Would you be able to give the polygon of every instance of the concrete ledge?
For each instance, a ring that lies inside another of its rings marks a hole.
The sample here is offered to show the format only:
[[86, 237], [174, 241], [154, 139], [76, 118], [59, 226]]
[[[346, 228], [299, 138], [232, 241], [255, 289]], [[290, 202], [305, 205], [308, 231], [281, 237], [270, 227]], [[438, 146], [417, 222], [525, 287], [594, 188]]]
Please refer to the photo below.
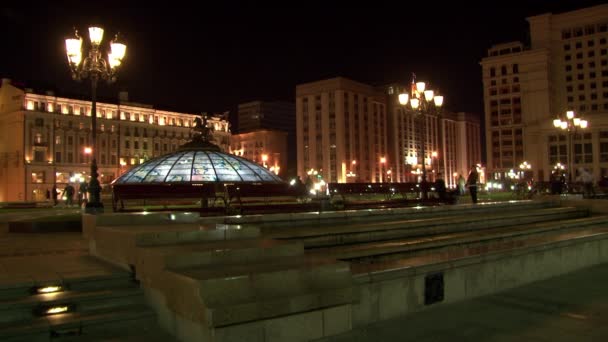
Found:
[[581, 268], [608, 261], [608, 232], [604, 232], [552, 243], [516, 249], [506, 252], [492, 253], [432, 264], [359, 274], [353, 277], [358, 286], [360, 295], [359, 303], [353, 304], [353, 326], [357, 327], [371, 323], [426, 309], [439, 304], [425, 305], [425, 279], [428, 274], [443, 273], [445, 291], [442, 303], [449, 303], [488, 294], [573, 271]]

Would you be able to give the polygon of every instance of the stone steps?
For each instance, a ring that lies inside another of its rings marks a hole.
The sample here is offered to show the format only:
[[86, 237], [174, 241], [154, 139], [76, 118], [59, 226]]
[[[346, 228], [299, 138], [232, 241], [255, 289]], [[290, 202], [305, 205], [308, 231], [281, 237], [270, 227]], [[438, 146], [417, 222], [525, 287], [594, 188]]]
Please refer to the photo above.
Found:
[[449, 216], [480, 214], [500, 211], [505, 213], [518, 211], [539, 209], [559, 206], [559, 202], [548, 200], [546, 201], [527, 201], [487, 203], [474, 205], [466, 205], [423, 207], [389, 208], [384, 209], [354, 210], [320, 212], [255, 215], [231, 216], [225, 217], [223, 222], [227, 224], [237, 224], [241, 225], [254, 224], [260, 227], [265, 235], [275, 232], [280, 232], [286, 229], [290, 230], [296, 227], [316, 228], [322, 225], [364, 223], [398, 219], [427, 218], [437, 218]]
[[[146, 325], [155, 326], [156, 315], [145, 303], [143, 293], [132, 280], [129, 274], [122, 273], [114, 275], [66, 279], [58, 283], [37, 284], [35, 287], [30, 284], [14, 284], [0, 289], [0, 341], [31, 341], [46, 340], [68, 336], [79, 336], [97, 331], [104, 331], [126, 327], [126, 322], [133, 324], [145, 322]], [[58, 292], [41, 293], [40, 288], [51, 286], [61, 287]], [[113, 330], [116, 335], [120, 335], [120, 330]]]
[[207, 324], [215, 327], [280, 316], [351, 303], [353, 299], [352, 279], [348, 263], [327, 259], [303, 257], [285, 257], [274, 260], [255, 263], [229, 264], [213, 265], [170, 271], [197, 283], [206, 311]]
[[247, 240], [236, 240], [203, 242], [183, 244], [138, 247], [135, 263], [138, 278], [147, 282], [152, 280], [146, 276], [161, 271], [166, 268], [171, 269], [177, 269], [218, 265], [232, 265], [247, 262], [265, 262], [288, 257], [301, 256], [305, 253], [302, 244], [294, 242], [287, 242], [265, 239], [249, 239]]
[[94, 229], [90, 241], [90, 252], [94, 255], [132, 272], [137, 262], [137, 247], [143, 247], [175, 245], [220, 241], [253, 239], [259, 236], [259, 229], [255, 227], [242, 227], [238, 225], [210, 224], [203, 225], [196, 223], [184, 223], [186, 224], [141, 225], [131, 226], [127, 225], [99, 226]]
[[409, 237], [424, 236], [442, 233], [477, 230], [534, 223], [584, 217], [588, 216], [588, 212], [582, 209], [572, 208], [546, 208], [530, 211], [522, 211], [510, 212], [507, 217], [503, 212], [472, 216], [473, 215], [461, 215], [436, 218], [426, 218], [422, 219], [414, 218], [371, 223], [346, 225], [337, 225], [332, 227], [316, 228], [299, 228], [279, 233], [269, 234], [269, 237], [292, 241], [302, 242], [306, 248], [314, 248], [390, 240]]
[[481, 231], [467, 231], [439, 233], [422, 237], [415, 237], [393, 240], [389, 242], [375, 242], [319, 248], [308, 251], [309, 255], [322, 255], [326, 257], [332, 257], [342, 260], [355, 260], [362, 261], [366, 259], [377, 260], [395, 259], [435, 253], [443, 253], [450, 250], [488, 246], [496, 242], [513, 241], [527, 239], [537, 236], [544, 236], [548, 237], [554, 234], [560, 234], [565, 230], [577, 230], [605, 226], [606, 219], [602, 217], [585, 217], [576, 219], [562, 220], [558, 223], [553, 221], [485, 229]]
[[56, 339], [61, 340], [65, 337], [78, 337], [81, 341], [84, 336], [91, 335], [101, 331], [113, 331], [115, 335], [121, 335], [120, 331], [138, 324], [155, 325], [156, 317], [155, 313], [146, 306], [131, 306], [127, 307], [120, 307], [109, 310], [84, 313], [74, 313], [58, 314], [51, 317], [40, 318], [19, 324], [14, 324], [9, 327], [0, 328], [0, 339], [3, 341], [47, 341]]

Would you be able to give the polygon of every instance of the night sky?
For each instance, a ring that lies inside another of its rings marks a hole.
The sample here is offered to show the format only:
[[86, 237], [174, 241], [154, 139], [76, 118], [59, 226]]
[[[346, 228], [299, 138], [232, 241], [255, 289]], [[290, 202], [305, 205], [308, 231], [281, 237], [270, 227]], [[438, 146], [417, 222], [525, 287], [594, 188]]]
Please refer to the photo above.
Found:
[[490, 1], [482, 5], [460, 1], [449, 6], [438, 2], [417, 2], [425, 5], [387, 6], [372, 2], [365, 6], [357, 6], [353, 2], [315, 1], [263, 5], [259, 2], [231, 2], [222, 7], [198, 1], [198, 8], [179, 5], [172, 9], [130, 6], [125, 2], [95, 2], [103, 6], [74, 7], [59, 5], [48, 7], [1, 8], [2, 52], [0, 56], [0, 75], [37, 90], [54, 90], [58, 96], [88, 97], [90, 85], [72, 82], [66, 62], [64, 40], [75, 26], [85, 33], [88, 26], [96, 23], [106, 29], [106, 38], [120, 30], [127, 45], [127, 56], [115, 85], [100, 87], [100, 98], [115, 101], [118, 90], [128, 90], [131, 101], [152, 104], [155, 108], [196, 113], [234, 110], [239, 103], [254, 100], [294, 100], [296, 84], [338, 76], [343, 76], [374, 85], [392, 82], [409, 82], [412, 71], [446, 96], [446, 108], [456, 111], [471, 111], [482, 116], [483, 102], [479, 62], [491, 45], [514, 40], [526, 40], [528, 33], [525, 17], [548, 12], [555, 13], [599, 4], [603, 1]]

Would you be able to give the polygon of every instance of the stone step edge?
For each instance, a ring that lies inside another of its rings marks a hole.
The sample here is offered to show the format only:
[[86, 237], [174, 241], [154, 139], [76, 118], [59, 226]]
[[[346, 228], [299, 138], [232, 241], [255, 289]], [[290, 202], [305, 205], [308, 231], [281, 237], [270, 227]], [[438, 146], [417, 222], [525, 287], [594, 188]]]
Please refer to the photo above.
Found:
[[53, 329], [60, 329], [77, 326], [83, 326], [83, 327], [117, 321], [134, 320], [144, 318], [156, 317], [156, 313], [149, 307], [141, 305], [130, 306], [108, 310], [104, 310], [92, 311], [84, 313], [68, 314], [59, 314], [54, 317], [46, 316], [23, 322], [0, 326], [0, 339], [28, 334], [43, 333], [47, 331], [50, 333]]
[[[355, 231], [358, 233], [369, 233], [379, 231], [404, 230], [426, 228], [438, 226], [444, 226], [447, 224], [465, 224], [469, 223], [489, 220], [494, 221], [505, 219], [503, 213], [498, 213], [474, 218], [457, 216], [456, 218], [448, 216], [439, 218], [411, 219], [395, 222], [380, 226], [362, 225], [367, 229]], [[330, 231], [318, 232], [313, 231], [305, 232], [301, 232], [297, 235], [287, 232], [282, 232], [274, 234], [269, 234], [270, 238], [286, 240], [293, 239], [301, 239], [331, 236], [336, 236], [353, 233], [352, 229], [352, 225], [341, 225], [337, 228], [343, 228], [343, 231], [334, 232]], [[532, 216], [540, 217], [556, 215], [565, 215], [575, 213], [588, 214], [588, 210], [572, 207], [567, 207], [563, 208], [549, 208], [541, 212], [534, 212]], [[524, 212], [508, 218], [530, 217], [530, 213]], [[300, 230], [305, 227], [299, 227]]]
[[[225, 327], [232, 325], [245, 323], [261, 319], [266, 319], [292, 315], [298, 313], [323, 309], [356, 302], [355, 295], [355, 288], [351, 286], [347, 288], [337, 288], [314, 292], [303, 293], [287, 297], [272, 298], [255, 301], [250, 301], [205, 308], [208, 324], [215, 328]], [[245, 310], [245, 316], [238, 319], [214, 319], [218, 312], [229, 311], [235, 310]], [[266, 308], [274, 307], [274, 310], [265, 314], [255, 310], [250, 310], [251, 306], [256, 306], [261, 305]], [[312, 299], [314, 303], [311, 305], [302, 305], [308, 299]], [[299, 301], [300, 307], [297, 307]]]
[[360, 284], [401, 278], [405, 276], [411, 276], [419, 274], [426, 274], [440, 271], [446, 269], [450, 269], [495, 260], [533, 253], [537, 251], [560, 248], [576, 244], [589, 242], [599, 240], [608, 239], [608, 231], [571, 238], [554, 241], [544, 242], [528, 246], [518, 247], [504, 251], [493, 251], [485, 253], [472, 255], [447, 261], [434, 262], [421, 265], [410, 265], [403, 267], [391, 267], [389, 264], [386, 269], [380, 269], [369, 272], [354, 272], [353, 279], [355, 283]]
[[[546, 232], [553, 232], [566, 229], [577, 228], [587, 228], [602, 224], [607, 221], [602, 221], [594, 220], [575, 226], [578, 222], [561, 221], [559, 227], [554, 227], [555, 222], [537, 222], [529, 223], [525, 226], [531, 226], [530, 230], [521, 231], [501, 232], [491, 236], [478, 238], [472, 237], [464, 237], [453, 239], [447, 239], [436, 241], [423, 241], [416, 243], [395, 247], [383, 253], [378, 253], [379, 248], [371, 248], [357, 251], [353, 253], [344, 252], [343, 254], [332, 254], [332, 256], [340, 260], [346, 260], [377, 255], [410, 252], [432, 248], [440, 248], [464, 243], [477, 242], [484, 242], [501, 239], [514, 237], [518, 237]], [[502, 226], [498, 227], [494, 227], [471, 230], [456, 231], [451, 233], [475, 232], [484, 231], [491, 229], [500, 229], [502, 230], [511, 228], [513, 226]], [[366, 244], [382, 243], [381, 240], [376, 242], [367, 242]]]
[[[429, 214], [437, 211], [437, 208], [431, 207], [414, 208], [408, 207], [406, 208], [393, 208], [369, 210], [365, 209], [340, 211], [317, 212], [305, 213], [283, 214], [249, 215], [239, 216], [227, 216], [224, 221], [227, 224], [262, 223], [267, 223], [303, 221], [307, 221], [311, 222], [328, 219], [353, 218], [387, 216], [394, 216], [411, 215], [412, 213]], [[539, 207], [559, 207], [559, 201], [522, 201], [520, 202], [507, 204], [503, 202], [484, 203], [483, 205], [459, 205], [451, 207], [447, 207], [450, 212], [463, 212], [467, 213], [472, 212], [490, 210], [503, 207], [515, 210], [515, 206], [520, 207], [531, 206], [535, 208]], [[441, 207], [445, 210], [446, 206]], [[488, 208], [492, 206], [495, 208]]]
[[[265, 261], [258, 263], [245, 263], [221, 265], [211, 265], [215, 268], [211, 271], [209, 265], [205, 265], [185, 268], [166, 270], [169, 272], [175, 273], [181, 276], [199, 281], [206, 280], [214, 280], [218, 278], [236, 277], [245, 276], [250, 277], [252, 274], [275, 273], [294, 269], [299, 270], [312, 270], [324, 267], [348, 268], [349, 263], [331, 258], [311, 256], [297, 256], [295, 257], [284, 258], [277, 260]], [[209, 273], [210, 277], [191, 277], [190, 274], [197, 271], [204, 273]], [[220, 270], [217, 270], [218, 267], [224, 267]], [[243, 270], [246, 266], [247, 270]]]
[[21, 298], [23, 299], [8, 301], [0, 301], [0, 316], [2, 311], [6, 311], [31, 307], [35, 307], [41, 305], [59, 305], [63, 303], [69, 303], [85, 301], [90, 301], [109, 300], [119, 298], [135, 296], [143, 296], [143, 292], [138, 287], [134, 287], [130, 288], [89, 291], [70, 291], [70, 290], [58, 292], [52, 295], [39, 294], [26, 297]]
[[64, 278], [59, 281], [38, 281], [32, 280], [30, 281], [0, 284], [0, 299], [2, 296], [2, 291], [7, 290], [11, 290], [24, 289], [28, 290], [33, 287], [38, 287], [42, 286], [55, 285], [69, 286], [71, 284], [81, 284], [95, 282], [99, 282], [123, 279], [127, 280], [132, 277], [129, 273], [117, 269], [117, 273], [70, 278]]

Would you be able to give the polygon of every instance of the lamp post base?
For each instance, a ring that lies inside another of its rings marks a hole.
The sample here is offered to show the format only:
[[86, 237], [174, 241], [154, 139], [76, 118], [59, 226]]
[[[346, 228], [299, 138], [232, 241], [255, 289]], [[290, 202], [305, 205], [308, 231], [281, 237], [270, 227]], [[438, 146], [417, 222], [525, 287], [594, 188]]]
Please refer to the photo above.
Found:
[[95, 203], [91, 202], [88, 202], [85, 207], [85, 213], [90, 214], [100, 214], [104, 213], [104, 208], [103, 203], [99, 202]]

